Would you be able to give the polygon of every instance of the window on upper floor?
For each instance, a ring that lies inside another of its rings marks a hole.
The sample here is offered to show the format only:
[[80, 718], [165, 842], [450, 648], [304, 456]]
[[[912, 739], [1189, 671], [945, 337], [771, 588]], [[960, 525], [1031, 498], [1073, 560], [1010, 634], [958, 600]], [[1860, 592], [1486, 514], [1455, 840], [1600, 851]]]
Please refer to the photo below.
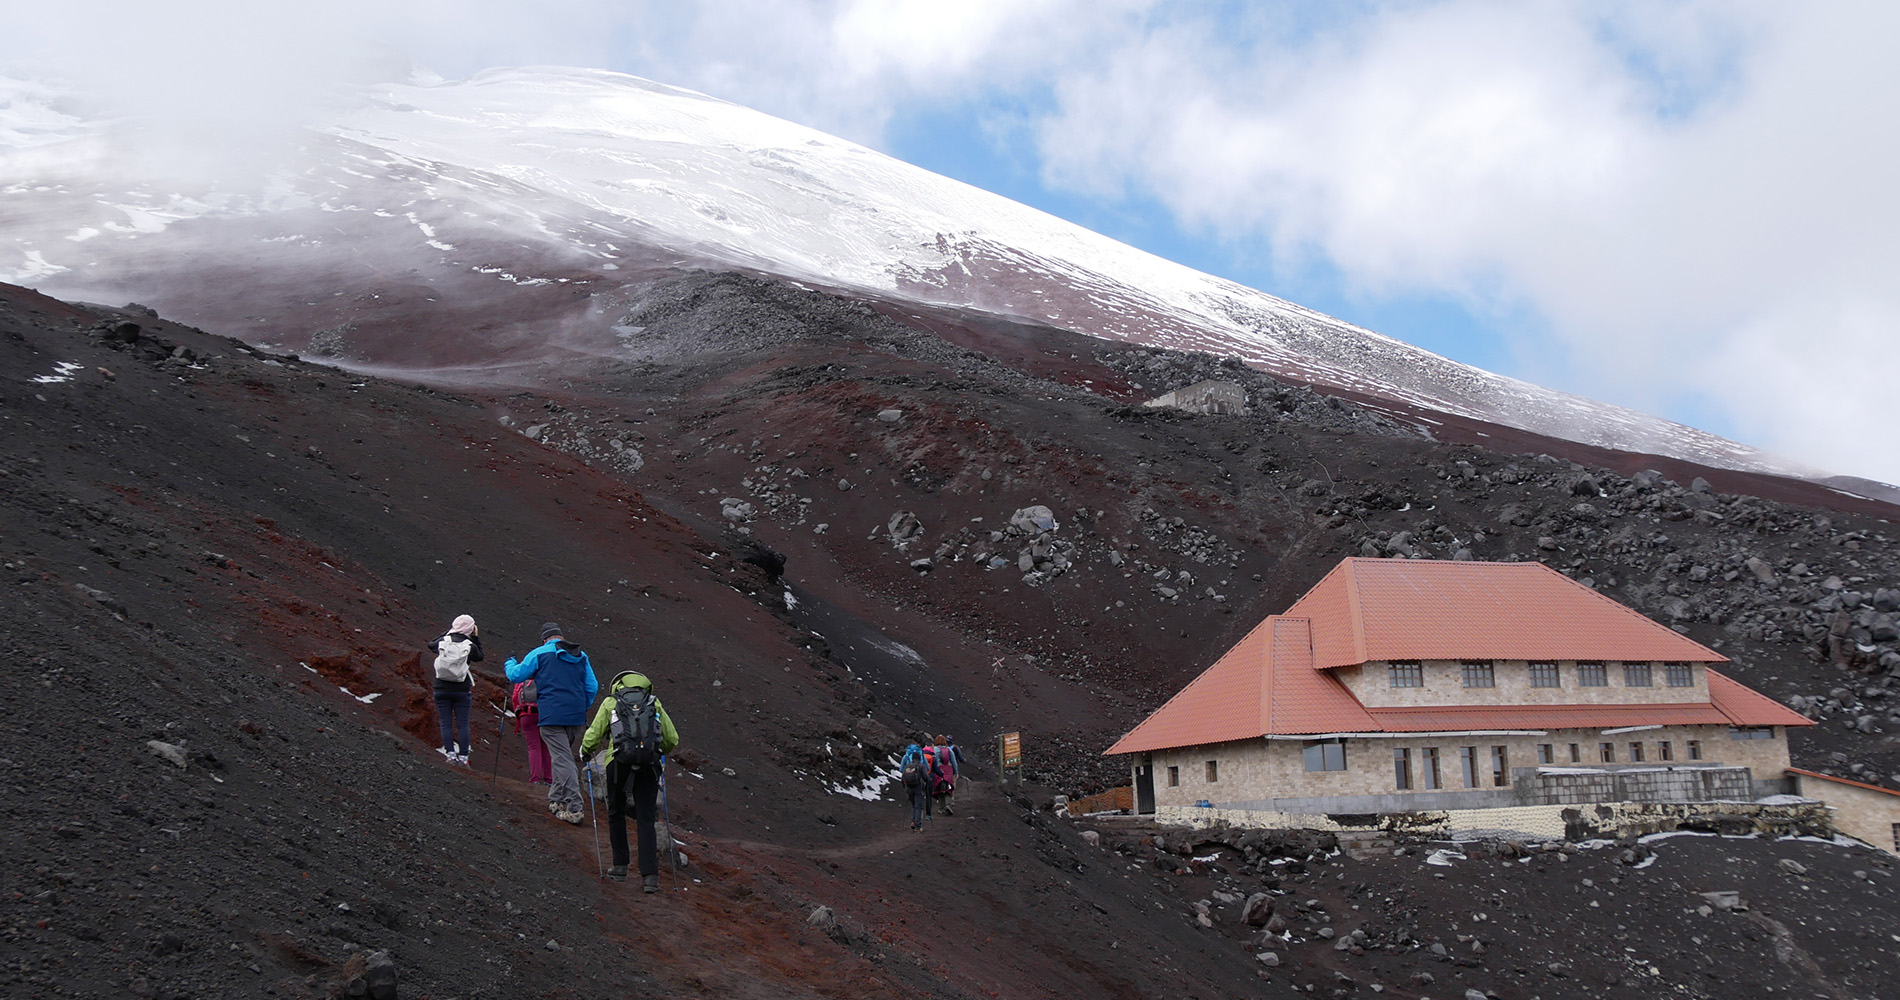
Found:
[[1697, 740], [1689, 740], [1685, 742], [1686, 748], [1687, 760], [1703, 760], [1701, 741]]
[[1623, 664], [1624, 683], [1626, 687], [1652, 687], [1652, 672], [1650, 663], [1638, 663], [1633, 662]]
[[1579, 687], [1600, 687], [1607, 686], [1607, 671], [1605, 666], [1602, 662], [1592, 661], [1578, 661], [1577, 666], [1577, 680]]
[[1217, 783], [1219, 779], [1218, 776], [1218, 762], [1215, 760], [1208, 760], [1205, 763], [1206, 782], [1210, 783]]
[[1582, 761], [1580, 744], [1574, 743], [1568, 744], [1568, 754], [1569, 762], [1574, 763], [1581, 763]]
[[1179, 766], [1169, 766], [1166, 768], [1167, 776], [1167, 785], [1170, 787], [1178, 787], [1180, 784]]
[[1490, 688], [1495, 687], [1495, 674], [1493, 664], [1489, 661], [1464, 661], [1462, 665], [1463, 675], [1463, 687], [1468, 688]]
[[1611, 742], [1600, 742], [1599, 747], [1600, 763], [1615, 763], [1615, 745]]
[[1674, 761], [1673, 744], [1669, 741], [1658, 741], [1657, 745], [1658, 761]]
[[1303, 745], [1305, 770], [1310, 772], [1327, 771], [1343, 771], [1347, 769], [1345, 751], [1345, 740], [1341, 738], [1306, 741]]
[[1632, 741], [1629, 745], [1630, 757], [1630, 761], [1634, 763], [1640, 763], [1645, 761], [1645, 751], [1643, 742], [1639, 741]]
[[1395, 661], [1389, 664], [1389, 686], [1393, 688], [1418, 688], [1423, 686], [1423, 676], [1422, 663], [1415, 661]]
[[1537, 762], [1541, 765], [1555, 764], [1554, 744], [1537, 744]]
[[1557, 688], [1561, 686], [1559, 668], [1555, 662], [1530, 662], [1529, 667], [1530, 683], [1533, 688]]
[[1774, 738], [1774, 726], [1730, 726], [1729, 735], [1732, 740], [1767, 740]]
[[1694, 674], [1691, 664], [1684, 662], [1666, 662], [1664, 666], [1666, 686], [1674, 688], [1692, 687], [1695, 685]]

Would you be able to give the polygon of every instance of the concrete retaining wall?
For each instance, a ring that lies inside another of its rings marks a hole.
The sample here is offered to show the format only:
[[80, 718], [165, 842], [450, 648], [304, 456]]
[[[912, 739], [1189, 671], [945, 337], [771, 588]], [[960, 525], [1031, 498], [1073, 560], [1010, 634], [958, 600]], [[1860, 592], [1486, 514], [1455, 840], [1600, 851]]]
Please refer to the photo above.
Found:
[[1334, 832], [1377, 830], [1414, 836], [1493, 835], [1579, 839], [1686, 830], [1703, 830], [1734, 834], [1807, 835], [1830, 837], [1835, 833], [1828, 807], [1819, 802], [1768, 805], [1746, 802], [1657, 803], [1653, 802], [1616, 802], [1585, 805], [1556, 804], [1364, 815], [1293, 813], [1276, 811], [1159, 806], [1154, 821], [1164, 826], [1316, 830]]

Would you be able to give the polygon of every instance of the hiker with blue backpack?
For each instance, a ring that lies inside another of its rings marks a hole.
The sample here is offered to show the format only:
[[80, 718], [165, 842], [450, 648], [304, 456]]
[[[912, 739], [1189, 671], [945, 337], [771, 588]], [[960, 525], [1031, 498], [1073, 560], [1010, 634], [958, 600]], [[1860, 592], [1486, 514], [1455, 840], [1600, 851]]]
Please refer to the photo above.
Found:
[[470, 722], [473, 682], [470, 664], [484, 660], [476, 623], [471, 616], [464, 614], [455, 618], [448, 632], [430, 642], [427, 647], [434, 658], [433, 698], [438, 718], [442, 746], [440, 751], [448, 762], [467, 766], [471, 749]]
[[532, 679], [535, 683], [539, 733], [550, 759], [549, 809], [557, 819], [577, 826], [585, 820], [584, 801], [574, 754], [599, 686], [590, 661], [578, 643], [567, 641], [559, 625], [551, 622], [541, 626], [542, 643], [518, 662], [510, 656], [505, 665], [506, 678], [515, 685]]
[[930, 812], [931, 800], [931, 772], [934, 766], [934, 748], [930, 737], [925, 735], [907, 747], [899, 763], [900, 777], [912, 808], [911, 830], [920, 831]]
[[598, 748], [605, 748], [605, 780], [612, 861], [606, 875], [616, 881], [624, 881], [628, 872], [629, 852], [626, 828], [627, 804], [631, 796], [637, 831], [638, 861], [644, 892], [651, 893], [659, 889], [655, 826], [657, 803], [662, 781], [664, 756], [678, 746], [678, 733], [646, 676], [633, 670], [616, 674], [581, 743], [581, 757], [590, 758]]

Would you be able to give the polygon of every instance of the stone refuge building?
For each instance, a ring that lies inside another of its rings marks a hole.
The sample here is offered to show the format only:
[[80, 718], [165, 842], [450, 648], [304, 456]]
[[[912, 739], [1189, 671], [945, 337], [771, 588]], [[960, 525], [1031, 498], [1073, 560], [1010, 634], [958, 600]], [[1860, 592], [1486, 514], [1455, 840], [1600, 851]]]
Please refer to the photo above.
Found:
[[1247, 396], [1245, 390], [1236, 383], [1220, 380], [1206, 380], [1168, 392], [1145, 402], [1142, 406], [1152, 408], [1169, 408], [1204, 414], [1246, 415], [1247, 411]]
[[1486, 828], [1493, 811], [1516, 809], [1520, 818], [1491, 825], [1521, 831], [1534, 813], [1545, 828], [1575, 829], [1581, 804], [1739, 802], [1791, 791], [1787, 729], [1811, 721], [1711, 668], [1727, 658], [1540, 564], [1347, 558], [1283, 614], [1271, 616], [1106, 752], [1131, 755], [1137, 811], [1193, 822], [1194, 810], [1307, 817], [1364, 825], [1383, 815], [1429, 811], [1456, 815], [1465, 827]]

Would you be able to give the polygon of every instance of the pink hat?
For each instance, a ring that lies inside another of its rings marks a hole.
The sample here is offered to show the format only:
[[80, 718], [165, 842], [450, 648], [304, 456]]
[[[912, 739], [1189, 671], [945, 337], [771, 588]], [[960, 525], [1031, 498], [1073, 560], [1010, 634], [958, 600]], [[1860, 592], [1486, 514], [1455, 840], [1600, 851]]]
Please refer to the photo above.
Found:
[[450, 632], [465, 635], [473, 635], [477, 624], [471, 616], [464, 614], [459, 616], [454, 620]]

